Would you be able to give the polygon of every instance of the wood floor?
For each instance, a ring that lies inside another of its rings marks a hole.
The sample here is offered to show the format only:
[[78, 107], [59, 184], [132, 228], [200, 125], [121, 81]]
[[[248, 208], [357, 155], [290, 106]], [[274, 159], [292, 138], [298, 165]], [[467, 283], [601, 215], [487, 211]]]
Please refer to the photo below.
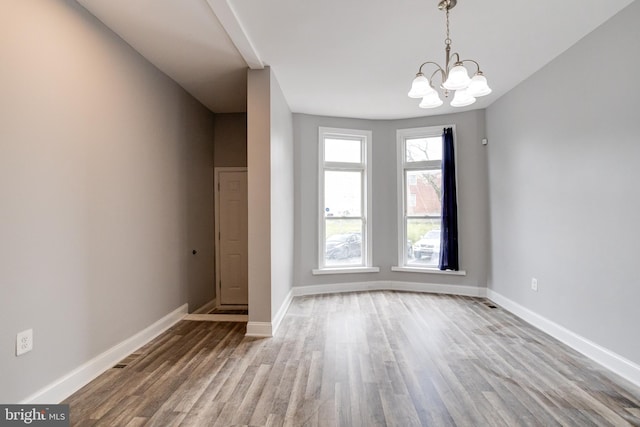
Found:
[[381, 291], [295, 298], [275, 338], [267, 339], [244, 338], [245, 324], [183, 321], [125, 360], [120, 368], [111, 369], [69, 398], [72, 425], [137, 426], [442, 426], [640, 426], [640, 390], [626, 383], [572, 350], [483, 299], [441, 295]]

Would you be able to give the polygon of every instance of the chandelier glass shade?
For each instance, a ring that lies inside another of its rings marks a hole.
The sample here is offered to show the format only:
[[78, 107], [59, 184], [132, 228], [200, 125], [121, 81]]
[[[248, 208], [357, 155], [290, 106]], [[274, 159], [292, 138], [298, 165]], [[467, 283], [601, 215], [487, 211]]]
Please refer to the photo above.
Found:
[[[412, 83], [408, 96], [412, 98], [423, 98], [418, 107], [423, 108], [434, 108], [443, 104], [440, 94], [435, 88], [433, 83], [434, 79], [439, 76], [441, 82], [440, 87], [445, 97], [448, 97], [451, 91], [456, 91], [450, 105], [454, 107], [463, 107], [473, 104], [477, 97], [485, 96], [491, 93], [491, 89], [488, 85], [486, 78], [480, 69], [478, 62], [470, 59], [461, 59], [458, 53], [451, 54], [451, 40], [449, 36], [449, 11], [457, 4], [457, 0], [441, 0], [438, 7], [446, 12], [445, 67], [431, 61], [427, 61], [420, 65], [418, 72]], [[475, 64], [475, 74], [470, 79], [465, 63]], [[436, 66], [433, 72], [428, 79], [422, 70], [427, 66]]]

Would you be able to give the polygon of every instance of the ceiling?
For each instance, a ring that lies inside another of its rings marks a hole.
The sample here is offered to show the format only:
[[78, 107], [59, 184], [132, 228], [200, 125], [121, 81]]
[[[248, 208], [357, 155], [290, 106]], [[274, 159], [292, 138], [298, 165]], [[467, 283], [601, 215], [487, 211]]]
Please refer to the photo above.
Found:
[[292, 111], [311, 114], [376, 119], [405, 118], [485, 108], [634, 0], [512, 0], [460, 1], [451, 12], [451, 30], [452, 48], [466, 58], [479, 62], [494, 92], [468, 107], [457, 109], [445, 105], [433, 110], [419, 109], [417, 100], [406, 96], [419, 64], [428, 60], [444, 63], [445, 16], [437, 7], [437, 0], [316, 0], [76, 0], [151, 62], [215, 113], [246, 111], [246, 69], [271, 66]]

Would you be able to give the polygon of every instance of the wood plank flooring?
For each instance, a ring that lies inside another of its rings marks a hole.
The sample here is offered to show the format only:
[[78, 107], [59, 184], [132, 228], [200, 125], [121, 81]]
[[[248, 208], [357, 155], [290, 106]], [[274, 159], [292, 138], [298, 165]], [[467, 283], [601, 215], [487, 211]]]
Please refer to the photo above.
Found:
[[111, 369], [69, 398], [72, 426], [455, 426], [640, 426], [640, 390], [500, 308], [490, 308], [487, 300], [454, 296], [383, 291], [295, 298], [275, 338], [267, 339], [244, 338], [245, 323], [183, 321], [123, 361], [124, 367]]

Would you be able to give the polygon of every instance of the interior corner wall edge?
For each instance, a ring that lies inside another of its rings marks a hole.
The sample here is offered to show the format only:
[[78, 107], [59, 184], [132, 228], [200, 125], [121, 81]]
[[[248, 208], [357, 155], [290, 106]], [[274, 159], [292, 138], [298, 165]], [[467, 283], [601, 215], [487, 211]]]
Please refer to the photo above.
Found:
[[[139, 331], [182, 304], [198, 307], [213, 298], [213, 169], [212, 161], [213, 115], [74, 1], [36, 1], [6, 0], [0, 17], [2, 66], [0, 70], [0, 193], [0, 247], [2, 296], [0, 310], [0, 403], [18, 402]], [[15, 357], [16, 332], [33, 328], [34, 351]]]
[[[639, 55], [630, 53], [640, 39], [640, 2], [635, 1], [487, 109], [491, 227], [491, 258], [489, 288], [529, 310], [635, 363], [640, 365], [640, 344], [637, 327], [640, 322], [640, 271], [636, 265], [640, 251], [640, 194], [637, 184], [640, 179], [639, 159], [640, 105]], [[612, 66], [612, 74], [603, 76], [601, 64]], [[537, 278], [538, 292], [531, 290], [531, 278]]]

